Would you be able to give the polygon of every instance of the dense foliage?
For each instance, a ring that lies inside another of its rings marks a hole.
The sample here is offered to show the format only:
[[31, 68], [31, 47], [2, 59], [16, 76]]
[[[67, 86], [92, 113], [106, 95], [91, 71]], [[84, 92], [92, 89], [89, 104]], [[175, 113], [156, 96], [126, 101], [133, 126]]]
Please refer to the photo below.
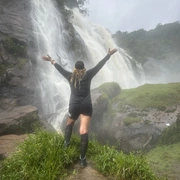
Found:
[[113, 36], [118, 46], [124, 49], [134, 58], [139, 62], [143, 64], [148, 60], [148, 58], [160, 59], [160, 60], [172, 57], [172, 55], [178, 55], [179, 57], [180, 47], [180, 23], [178, 22], [173, 22], [175, 23], [164, 24], [166, 25], [158, 24], [156, 28], [148, 31], [142, 29], [135, 31], [128, 33], [130, 32], [125, 32], [117, 31]]

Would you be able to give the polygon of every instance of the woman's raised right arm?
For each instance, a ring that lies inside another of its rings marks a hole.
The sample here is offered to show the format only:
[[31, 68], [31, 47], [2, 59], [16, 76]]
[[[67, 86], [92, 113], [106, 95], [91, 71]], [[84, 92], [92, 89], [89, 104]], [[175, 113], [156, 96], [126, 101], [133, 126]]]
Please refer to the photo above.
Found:
[[54, 61], [56, 60], [54, 60], [48, 55], [46, 56], [42, 56], [42, 59], [45, 61], [50, 61], [52, 65], [56, 66], [55, 67], [60, 73], [61, 74], [67, 79], [68, 79], [68, 78], [71, 73], [72, 72], [67, 71], [58, 64]]

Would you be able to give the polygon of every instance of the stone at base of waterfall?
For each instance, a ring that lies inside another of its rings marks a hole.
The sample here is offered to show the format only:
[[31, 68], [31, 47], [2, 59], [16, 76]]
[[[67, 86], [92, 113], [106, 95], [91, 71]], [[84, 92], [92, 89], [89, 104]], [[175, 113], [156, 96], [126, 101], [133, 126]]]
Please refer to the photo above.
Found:
[[[14, 107], [10, 109], [2, 111], [1, 110], [0, 123], [0, 135], [15, 134], [19, 135], [21, 134], [30, 133], [34, 132], [34, 128], [39, 125], [46, 128], [47, 126], [48, 128], [47, 123], [43, 123], [40, 119], [38, 113], [38, 111], [36, 107], [29, 105], [25, 105], [27, 106], [22, 106]], [[49, 125], [50, 127], [51, 129], [51, 125]]]

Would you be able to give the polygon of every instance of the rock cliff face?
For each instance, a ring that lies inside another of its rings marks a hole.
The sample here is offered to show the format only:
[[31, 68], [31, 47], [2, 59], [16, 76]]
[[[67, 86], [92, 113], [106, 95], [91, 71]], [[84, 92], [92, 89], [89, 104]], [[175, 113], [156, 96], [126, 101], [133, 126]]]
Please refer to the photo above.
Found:
[[1, 0], [0, 3], [0, 30], [1, 34], [8, 35], [15, 39], [19, 41], [28, 44], [29, 34], [30, 33], [32, 28], [31, 29], [30, 13], [30, 1], [28, 0], [15, 0], [17, 1], [9, 0]]
[[14, 99], [19, 98], [21, 102], [21, 97], [25, 96], [28, 90], [26, 84], [28, 80], [29, 66], [28, 49], [28, 45], [31, 32], [30, 8], [30, 4], [28, 0], [22, 0], [24, 1], [19, 0], [15, 1], [11, 0], [1, 0], [0, 3], [0, 88], [0, 97], [1, 99], [5, 97], [7, 98]]
[[[31, 51], [30, 45], [33, 41], [32, 34], [32, 25], [30, 16], [31, 10], [30, 0], [0, 0], [0, 135], [15, 134], [22, 134], [29, 133], [33, 132], [34, 126], [33, 128], [34, 123], [40, 123], [38, 113], [38, 109], [33, 106], [33, 94], [34, 92], [33, 87], [29, 87], [30, 71], [30, 59], [28, 55], [30, 49]], [[47, 127], [45, 122], [43, 126]], [[52, 128], [49, 124], [48, 126]]]

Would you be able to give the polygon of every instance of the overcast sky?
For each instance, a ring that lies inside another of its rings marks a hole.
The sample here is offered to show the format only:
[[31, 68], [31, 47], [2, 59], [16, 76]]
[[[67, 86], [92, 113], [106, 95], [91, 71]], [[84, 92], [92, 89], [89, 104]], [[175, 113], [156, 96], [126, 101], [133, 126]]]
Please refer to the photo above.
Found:
[[157, 24], [162, 23], [160, 24], [172, 23], [170, 22], [180, 21], [180, 0], [89, 0], [89, 4], [86, 6], [89, 10], [89, 17], [92, 23], [101, 25], [107, 28], [113, 33], [119, 30], [123, 32], [126, 31], [131, 32], [135, 30], [142, 29], [149, 30], [155, 28]]

